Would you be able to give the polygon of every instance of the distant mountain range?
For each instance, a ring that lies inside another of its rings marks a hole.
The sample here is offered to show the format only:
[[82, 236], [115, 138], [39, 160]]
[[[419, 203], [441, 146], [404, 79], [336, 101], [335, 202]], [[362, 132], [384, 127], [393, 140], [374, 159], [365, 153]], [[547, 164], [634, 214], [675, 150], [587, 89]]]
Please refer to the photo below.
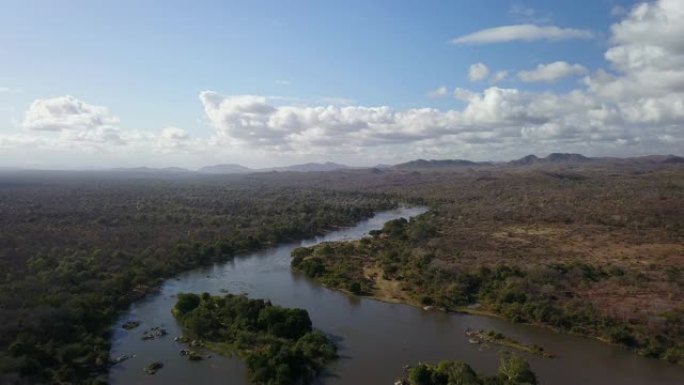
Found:
[[[483, 167], [542, 167], [555, 165], [560, 166], [577, 166], [586, 165], [599, 166], [603, 165], [621, 166], [638, 165], [642, 166], [657, 165], [684, 165], [684, 157], [672, 155], [654, 155], [624, 158], [612, 157], [589, 157], [575, 153], [552, 153], [545, 157], [541, 157], [531, 154], [518, 159], [506, 162], [478, 162], [461, 159], [451, 159], [431, 160], [419, 159], [394, 165], [382, 164], [366, 167], [354, 167], [331, 162], [319, 163], [306, 163], [281, 167], [261, 168], [251, 168], [236, 164], [221, 164], [206, 166], [196, 170], [174, 167], [158, 168], [142, 167], [109, 169], [109, 171], [147, 177], [153, 175], [167, 176], [182, 175], [211, 174], [220, 175], [277, 172], [323, 172], [339, 170], [364, 169], [372, 169], [376, 172], [382, 172], [382, 170], [417, 170]], [[0, 172], [32, 171], [27, 169], [7, 167], [0, 167]], [[81, 170], [91, 172], [96, 172], [99, 170]]]
[[622, 164], [626, 165], [631, 164], [639, 164], [643, 165], [652, 164], [677, 164], [684, 163], [684, 158], [673, 155], [655, 155], [623, 158], [611, 157], [587, 157], [581, 154], [569, 153], [553, 153], [544, 158], [540, 158], [534, 155], [529, 155], [519, 159], [508, 162], [508, 164], [515, 166], [543, 165], [548, 164], [607, 164], [617, 165]]
[[580, 154], [566, 153], [552, 153], [546, 157], [542, 158], [532, 154], [513, 161], [496, 163], [490, 162], [476, 162], [462, 159], [444, 160], [428, 160], [420, 159], [400, 164], [395, 165], [394, 168], [399, 169], [427, 169], [442, 168], [465, 167], [488, 166], [498, 165], [525, 166], [541, 164], [546, 164], [579, 163], [591, 161], [598, 158], [589, 158]]
[[492, 163], [488, 162], [477, 162], [466, 160], [458, 159], [448, 160], [429, 160], [420, 159], [408, 162], [399, 164], [393, 166], [393, 168], [400, 169], [427, 168], [446, 168], [462, 166], [468, 166], [489, 165]]
[[203, 167], [198, 170], [198, 172], [216, 174], [238, 174], [247, 173], [268, 172], [272, 172], [276, 171], [281, 172], [299, 172], [332, 171], [342, 169], [347, 169], [352, 167], [341, 164], [330, 162], [324, 163], [308, 163], [281, 167], [254, 169], [236, 164], [222, 164]]
[[[183, 168], [177, 167], [156, 168], [148, 167], [140, 167], [126, 168], [120, 167], [122, 168], [115, 168], [108, 171], [122, 172], [145, 173], [190, 173], [194, 171]], [[98, 171], [96, 170], [89, 170], [92, 171]]]
[[521, 166], [538, 164], [545, 163], [545, 164], [552, 163], [579, 163], [591, 161], [594, 159], [600, 159], [598, 158], [590, 158], [580, 154], [570, 153], [553, 153], [544, 158], [540, 158], [535, 155], [531, 154], [526, 156], [519, 159], [508, 162], [508, 164], [513, 165]]
[[206, 166], [199, 169], [198, 172], [216, 174], [237, 174], [255, 172], [255, 170], [238, 164], [217, 164], [219, 165]]
[[591, 164], [598, 165], [602, 164], [621, 165], [638, 164], [642, 165], [657, 164], [684, 164], [684, 158], [673, 155], [656, 155], [624, 158], [610, 157], [587, 157], [583, 155], [574, 153], [552, 153], [545, 157], [541, 157], [531, 154], [516, 160], [496, 163], [492, 162], [477, 162], [459, 159], [447, 160], [428, 160], [420, 159], [395, 165], [393, 168], [398, 169], [433, 169], [463, 167], [502, 166], [520, 166], [518, 167], [541, 165], [572, 165]]
[[118, 168], [111, 169], [108, 171], [134, 173], [143, 174], [147, 173], [182, 174], [186, 173], [219, 174], [241, 174], [271, 172], [303, 172], [326, 171], [332, 171], [342, 169], [351, 169], [352, 167], [327, 161], [326, 163], [307, 163], [281, 167], [263, 168], [251, 168], [236, 164], [220, 164], [203, 167], [197, 170], [193, 170], [177, 167], [155, 168], [146, 167]]

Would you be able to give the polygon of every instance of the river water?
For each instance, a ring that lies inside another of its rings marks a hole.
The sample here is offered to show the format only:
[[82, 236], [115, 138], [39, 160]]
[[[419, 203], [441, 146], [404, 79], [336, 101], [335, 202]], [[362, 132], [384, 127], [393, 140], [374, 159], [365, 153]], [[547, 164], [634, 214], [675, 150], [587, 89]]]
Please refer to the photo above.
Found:
[[[238, 359], [215, 355], [203, 361], [191, 362], [178, 354], [184, 345], [173, 341], [173, 337], [183, 334], [170, 312], [178, 292], [246, 293], [252, 298], [270, 299], [274, 304], [307, 309], [314, 326], [332, 336], [338, 345], [340, 358], [331, 364], [315, 384], [388, 385], [401, 375], [403, 365], [419, 362], [435, 362], [443, 359], [463, 360], [479, 371], [494, 373], [498, 366], [497, 346], [486, 348], [468, 343], [464, 333], [465, 328], [494, 329], [525, 343], [534, 343], [557, 355], [555, 359], [523, 354], [537, 374], [542, 384], [573, 385], [641, 385], [645, 384], [684, 385], [684, 368], [653, 359], [644, 358], [623, 349], [580, 337], [557, 333], [538, 327], [510, 323], [496, 318], [426, 311], [406, 305], [384, 303], [370, 299], [356, 297], [328, 289], [290, 271], [290, 252], [295, 247], [312, 245], [320, 242], [358, 239], [392, 219], [415, 216], [426, 210], [422, 208], [401, 208], [381, 213], [352, 227], [300, 242], [286, 244], [237, 258], [232, 261], [190, 271], [166, 281], [159, 291], [132, 305], [116, 324], [112, 340], [111, 355], [134, 354], [133, 358], [111, 367], [109, 382], [115, 385], [155, 384], [172, 385], [248, 384], [245, 364]], [[155, 340], [142, 341], [143, 330], [161, 325], [170, 333], [166, 336]], [[145, 374], [144, 367], [154, 361], [162, 361], [165, 366], [154, 375]], [[142, 322], [138, 328], [126, 332], [119, 326], [127, 320], [137, 320]]]

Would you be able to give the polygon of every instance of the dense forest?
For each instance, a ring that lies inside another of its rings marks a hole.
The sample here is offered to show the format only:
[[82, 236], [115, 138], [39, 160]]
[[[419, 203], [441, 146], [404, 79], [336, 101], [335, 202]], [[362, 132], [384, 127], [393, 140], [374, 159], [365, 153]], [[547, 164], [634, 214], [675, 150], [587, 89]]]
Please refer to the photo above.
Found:
[[275, 243], [314, 235], [335, 227], [349, 225], [396, 204], [384, 196], [305, 188], [271, 187], [245, 181], [239, 182], [217, 178], [157, 179], [138, 179], [72, 174], [53, 176], [20, 174], [0, 177], [0, 348], [0, 383], [105, 383], [109, 362], [110, 330], [115, 317], [134, 300], [155, 289], [162, 279], [191, 268], [220, 261]]
[[[373, 172], [352, 179], [347, 172], [345, 181], [354, 181], [357, 190], [394, 192], [408, 196], [420, 196], [430, 202], [431, 211], [410, 221], [396, 220], [386, 224], [383, 230], [357, 242], [330, 243], [294, 250], [292, 268], [330, 287], [391, 301], [456, 310], [495, 314], [513, 321], [546, 325], [559, 330], [592, 336], [627, 347], [647, 356], [684, 364], [684, 180], [682, 167], [667, 167], [651, 169], [611, 168], [480, 168], [453, 168], [447, 171]], [[330, 175], [328, 185], [335, 185]]]
[[173, 310], [174, 315], [192, 338], [198, 338], [210, 348], [219, 352], [237, 353], [246, 359], [250, 379], [252, 383], [266, 385], [293, 385], [310, 383], [329, 361], [337, 356], [335, 345], [322, 332], [312, 330], [312, 323], [306, 310], [285, 308], [273, 305], [269, 302], [235, 295], [217, 296], [212, 297], [207, 293], [200, 295], [189, 293], [181, 293]]

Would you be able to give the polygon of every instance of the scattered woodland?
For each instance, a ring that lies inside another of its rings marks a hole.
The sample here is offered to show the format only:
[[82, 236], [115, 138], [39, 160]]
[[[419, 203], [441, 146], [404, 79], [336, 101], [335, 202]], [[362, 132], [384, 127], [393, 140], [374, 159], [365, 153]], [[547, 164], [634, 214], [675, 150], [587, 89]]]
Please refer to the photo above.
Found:
[[377, 212], [403, 203], [429, 206], [429, 212], [409, 221], [396, 220], [361, 241], [323, 244], [293, 252], [293, 269], [331, 287], [386, 300], [460, 311], [476, 311], [594, 337], [631, 348], [644, 355], [684, 365], [684, 167], [679, 163], [562, 163], [509, 165], [476, 164], [364, 169], [304, 173], [276, 172], [241, 175], [184, 175], [10, 172], [0, 175], [0, 383], [104, 383], [109, 365], [109, 338], [113, 321], [133, 301], [154, 290], [163, 279], [198, 266], [227, 260], [249, 251], [352, 224]]
[[311, 236], [339, 226], [351, 225], [377, 211], [394, 207], [394, 203], [384, 196], [303, 188], [270, 187], [256, 184], [221, 181], [216, 178], [166, 179], [135, 179], [92, 175], [40, 176], [19, 174], [0, 177], [0, 384], [38, 383], [61, 384], [105, 383], [109, 361], [109, 337], [115, 317], [133, 301], [154, 290], [164, 278], [195, 267], [227, 260], [241, 254], [280, 242]]
[[[513, 321], [544, 325], [558, 330], [586, 335], [625, 346], [647, 356], [684, 364], [684, 171], [681, 167], [590, 167], [573, 165], [548, 167], [468, 167], [434, 170], [392, 171], [372, 170], [353, 178], [351, 171], [336, 177], [354, 184], [353, 190], [380, 191], [425, 199], [431, 208], [429, 212], [411, 220], [394, 220], [370, 237], [354, 242], [328, 243], [293, 251], [292, 268], [330, 287], [391, 301], [455, 310], [494, 314]], [[329, 176], [328, 185], [333, 187], [335, 179]], [[339, 189], [353, 188], [340, 182]]]

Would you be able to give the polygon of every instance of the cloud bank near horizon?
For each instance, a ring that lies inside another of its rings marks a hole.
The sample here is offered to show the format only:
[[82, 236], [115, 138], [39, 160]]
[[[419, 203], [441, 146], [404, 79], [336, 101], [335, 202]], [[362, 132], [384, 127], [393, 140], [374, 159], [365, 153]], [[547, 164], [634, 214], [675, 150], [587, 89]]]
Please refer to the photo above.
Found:
[[[680, 153], [684, 147], [684, 33], [684, 3], [676, 0], [662, 0], [655, 2], [638, 4], [611, 27], [610, 46], [605, 52], [606, 67], [591, 72], [584, 65], [560, 60], [517, 72], [517, 78], [524, 83], [552, 83], [567, 77], [581, 77], [576, 87], [566, 92], [536, 91], [492, 85], [505, 79], [508, 73], [505, 69], [490, 76], [490, 86], [479, 90], [441, 86], [428, 94], [432, 99], [454, 95], [454, 109], [416, 108], [396, 109], [388, 106], [334, 105], [301, 105], [261, 95], [225, 95], [208, 89], [199, 93], [205, 123], [212, 128], [211, 135], [195, 138], [182, 128], [165, 127], [153, 133], [122, 127], [119, 118], [106, 107], [95, 105], [68, 95], [36, 100], [27, 108], [17, 133], [0, 136], [0, 149], [8, 155], [28, 152], [83, 153], [95, 158], [100, 154], [109, 154], [112, 159], [135, 156], [155, 158], [160, 161], [171, 159], [193, 159], [206, 163], [229, 156], [272, 155], [316, 159], [335, 157], [367, 158], [379, 161], [403, 160], [416, 157], [468, 157], [481, 160], [517, 157], [523, 153], [570, 151], [598, 154], [625, 155], [653, 153]], [[513, 41], [579, 39], [591, 38], [591, 32], [550, 26], [519, 25], [488, 29], [454, 39], [456, 44], [478, 44]], [[485, 80], [491, 73], [486, 65], [478, 62], [469, 69], [469, 79], [474, 82]]]

